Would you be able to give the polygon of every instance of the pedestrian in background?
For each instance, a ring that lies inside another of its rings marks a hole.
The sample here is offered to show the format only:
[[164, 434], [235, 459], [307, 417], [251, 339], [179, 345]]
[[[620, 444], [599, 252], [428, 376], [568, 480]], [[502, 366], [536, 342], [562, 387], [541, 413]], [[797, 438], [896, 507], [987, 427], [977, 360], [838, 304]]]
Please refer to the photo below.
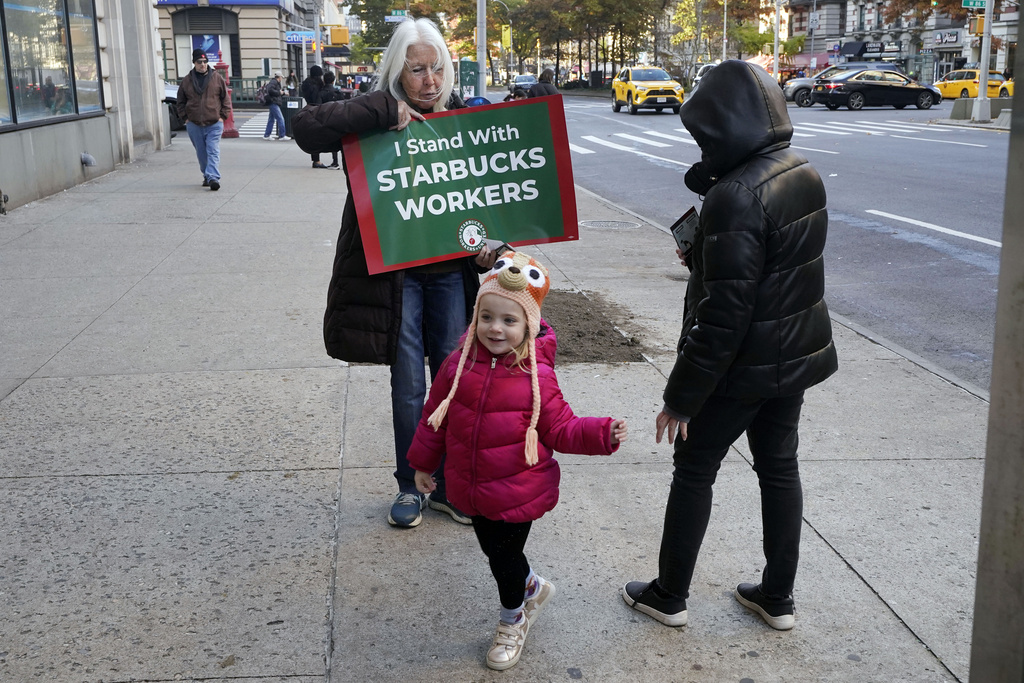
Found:
[[[325, 315], [324, 334], [328, 355], [349, 362], [385, 364], [391, 366], [391, 396], [398, 492], [388, 512], [388, 523], [401, 529], [419, 526], [425, 504], [464, 525], [472, 520], [448, 502], [442, 468], [437, 476], [437, 488], [427, 498], [416, 489], [414, 470], [408, 461], [408, 451], [421, 416], [426, 394], [425, 356], [433, 379], [466, 328], [479, 286], [479, 273], [491, 269], [496, 255], [486, 247], [474, 256], [369, 275], [349, 178], [346, 172], [347, 191]], [[301, 149], [308, 152], [340, 150], [341, 138], [348, 133], [399, 130], [424, 120], [424, 114], [466, 107], [454, 90], [455, 74], [447, 44], [434, 23], [425, 18], [397, 25], [382, 57], [372, 91], [355, 98], [302, 109], [292, 121], [294, 136]], [[378, 226], [378, 230], [403, 230], [408, 226]]]
[[280, 72], [275, 72], [274, 76], [267, 84], [267, 95], [269, 112], [267, 125], [265, 131], [264, 140], [271, 140], [271, 135], [276, 121], [277, 129], [277, 140], [287, 140], [285, 123], [281, 109], [283, 103], [282, 94], [282, 76]]
[[558, 94], [558, 90], [553, 83], [554, 77], [554, 72], [551, 68], [543, 70], [537, 83], [532, 86], [527, 95], [532, 98]]
[[515, 101], [527, 99], [528, 98], [528, 94], [524, 89], [520, 88], [515, 88], [515, 90], [505, 97], [503, 101], [507, 102], [515, 100]]
[[[335, 76], [333, 72], [328, 71], [323, 74], [324, 85], [320, 94], [321, 104], [334, 101], [339, 101], [343, 99], [341, 92], [335, 87]], [[340, 168], [338, 160], [338, 151], [332, 150], [332, 163], [329, 168], [336, 169]]]
[[416, 488], [425, 495], [436, 489], [432, 476], [443, 460], [448, 499], [471, 517], [475, 533], [497, 583], [501, 607], [498, 628], [484, 660], [489, 668], [503, 671], [518, 663], [529, 629], [543, 605], [555, 594], [555, 586], [535, 573], [523, 551], [533, 522], [557, 505], [560, 471], [553, 452], [609, 456], [627, 436], [626, 422], [608, 417], [577, 417], [562, 396], [554, 369], [557, 342], [553, 331], [541, 317], [541, 306], [551, 284], [546, 268], [524, 253], [504, 252], [480, 285], [472, 320], [461, 347], [451, 353], [434, 380], [407, 459], [415, 469]]
[[294, 70], [290, 70], [289, 75], [285, 83], [285, 86], [288, 92], [289, 96], [294, 97], [296, 94], [298, 83]]
[[628, 582], [621, 592], [627, 604], [669, 626], [686, 625], [690, 583], [712, 509], [712, 487], [721, 463], [732, 443], [745, 432], [760, 486], [765, 566], [759, 583], [740, 583], [733, 595], [777, 630], [791, 629], [795, 623], [793, 591], [799, 553], [803, 499], [797, 461], [798, 427], [804, 391], [832, 375], [838, 369], [829, 316], [823, 297], [825, 281], [823, 255], [827, 230], [826, 193], [819, 175], [801, 155], [789, 148], [793, 132], [783, 94], [767, 71], [740, 60], [725, 61], [706, 74], [682, 111], [682, 122], [702, 150], [702, 159], [684, 175], [687, 188], [705, 198], [691, 254], [678, 253], [690, 268], [678, 355], [664, 392], [664, 406], [656, 419], [656, 442], [666, 433], [674, 448], [674, 472], [666, 508], [657, 579]]
[[[323, 72], [322, 67], [315, 65], [310, 68], [309, 75], [303, 82], [301, 86], [301, 94], [304, 99], [307, 106], [321, 104], [321, 94], [324, 87]], [[315, 152], [311, 154], [312, 168], [317, 169], [324, 169], [328, 168], [320, 161], [320, 152]]]
[[220, 153], [219, 147], [225, 121], [230, 115], [230, 103], [227, 92], [227, 85], [223, 76], [214, 69], [210, 70], [206, 54], [202, 49], [195, 49], [192, 53], [194, 67], [182, 80], [179, 86], [176, 106], [179, 119], [186, 120], [187, 132], [196, 151], [198, 162], [204, 177], [203, 186], [215, 191], [219, 190], [221, 177], [219, 169]]

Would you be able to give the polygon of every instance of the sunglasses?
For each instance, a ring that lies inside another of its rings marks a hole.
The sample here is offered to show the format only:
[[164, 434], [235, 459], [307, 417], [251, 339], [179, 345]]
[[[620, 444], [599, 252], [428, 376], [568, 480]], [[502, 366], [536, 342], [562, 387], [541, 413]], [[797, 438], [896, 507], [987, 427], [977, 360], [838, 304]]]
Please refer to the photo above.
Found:
[[208, 63], [208, 60], [206, 59], [200, 59], [195, 61], [197, 62], [195, 63]]

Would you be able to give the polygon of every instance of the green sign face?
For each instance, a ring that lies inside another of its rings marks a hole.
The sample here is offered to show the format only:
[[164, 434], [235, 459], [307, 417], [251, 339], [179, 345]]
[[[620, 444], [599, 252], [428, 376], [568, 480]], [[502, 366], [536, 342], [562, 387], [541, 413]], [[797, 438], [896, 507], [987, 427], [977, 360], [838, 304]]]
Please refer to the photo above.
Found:
[[[575, 197], [560, 98], [552, 97], [514, 104], [485, 106], [431, 116], [424, 122], [414, 121], [402, 131], [381, 131], [346, 138], [344, 147], [370, 273], [464, 256], [481, 249], [483, 237], [521, 244], [573, 239], [577, 237]], [[552, 108], [557, 110], [559, 126], [553, 125]]]
[[984, 9], [986, 6], [986, 0], [962, 0], [962, 7], [967, 8]]

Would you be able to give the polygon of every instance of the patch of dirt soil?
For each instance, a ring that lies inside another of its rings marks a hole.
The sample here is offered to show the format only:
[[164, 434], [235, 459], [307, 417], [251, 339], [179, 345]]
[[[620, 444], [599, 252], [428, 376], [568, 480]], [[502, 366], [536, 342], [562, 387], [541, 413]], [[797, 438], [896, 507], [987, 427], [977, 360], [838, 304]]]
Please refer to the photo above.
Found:
[[628, 317], [628, 313], [594, 295], [551, 289], [543, 301], [542, 315], [554, 330], [558, 340], [557, 363], [611, 363], [643, 361], [640, 341], [634, 337], [627, 337], [616, 329], [611, 319]]

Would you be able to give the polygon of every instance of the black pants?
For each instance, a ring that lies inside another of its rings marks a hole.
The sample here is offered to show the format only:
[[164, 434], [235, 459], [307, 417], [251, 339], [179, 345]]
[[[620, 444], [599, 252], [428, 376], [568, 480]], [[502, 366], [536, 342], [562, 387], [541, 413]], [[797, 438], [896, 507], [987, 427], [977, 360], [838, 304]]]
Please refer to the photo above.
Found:
[[760, 486], [764, 552], [766, 564], [761, 580], [765, 594], [776, 596], [791, 596], [798, 564], [803, 499], [797, 460], [798, 427], [803, 398], [802, 394], [772, 399], [738, 400], [711, 396], [688, 425], [688, 440], [675, 440], [674, 473], [666, 510], [659, 566], [659, 586], [678, 597], [688, 598], [695, 564], [709, 520], [712, 507], [712, 488], [721, 463], [733, 442], [746, 432]]
[[507, 609], [515, 609], [523, 604], [525, 595], [525, 583], [530, 571], [530, 566], [523, 551], [533, 522], [515, 523], [491, 520], [481, 516], [473, 516], [473, 528], [482, 550], [488, 558], [493, 576], [497, 582], [501, 605]]

